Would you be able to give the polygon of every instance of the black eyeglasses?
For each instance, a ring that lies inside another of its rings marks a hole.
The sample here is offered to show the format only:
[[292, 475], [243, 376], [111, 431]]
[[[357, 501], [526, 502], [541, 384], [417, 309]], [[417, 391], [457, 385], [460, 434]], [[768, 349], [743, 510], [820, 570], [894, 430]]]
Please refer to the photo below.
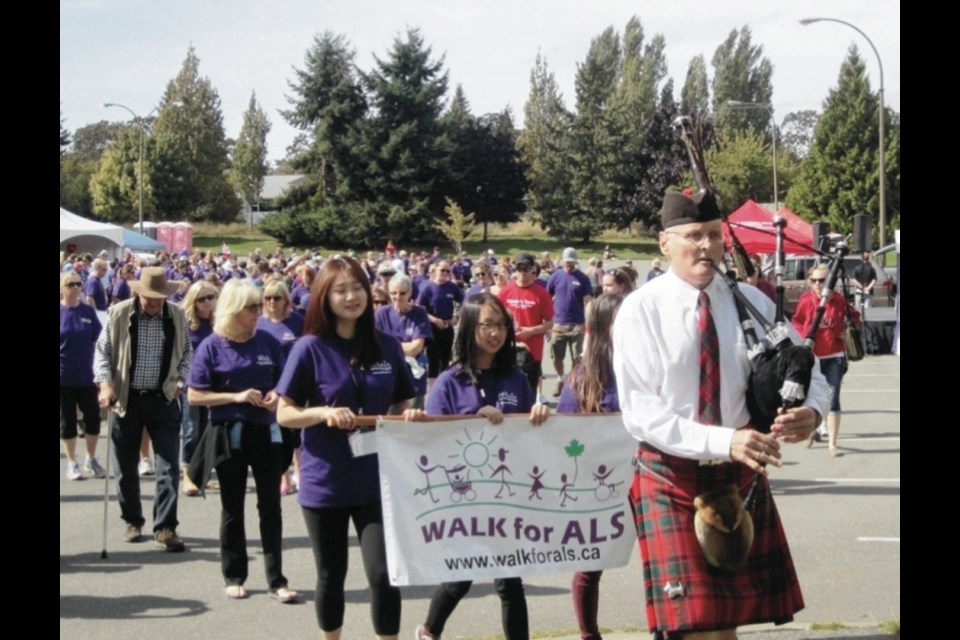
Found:
[[208, 302], [212, 301], [216, 298], [216, 294], [208, 294], [210, 295], [206, 295], [198, 297], [196, 301], [198, 303]]
[[78, 288], [82, 287], [82, 282], [78, 281], [73, 281], [65, 284], [64, 286], [68, 288]]
[[270, 302], [277, 302], [285, 299], [282, 295], [267, 295], [269, 296], [264, 296], [264, 300]]
[[812, 283], [819, 284], [823, 284], [826, 280], [826, 278], [810, 278], [810, 282]]
[[262, 312], [263, 305], [259, 303], [253, 303], [245, 306], [244, 309], [251, 312], [258, 313]]

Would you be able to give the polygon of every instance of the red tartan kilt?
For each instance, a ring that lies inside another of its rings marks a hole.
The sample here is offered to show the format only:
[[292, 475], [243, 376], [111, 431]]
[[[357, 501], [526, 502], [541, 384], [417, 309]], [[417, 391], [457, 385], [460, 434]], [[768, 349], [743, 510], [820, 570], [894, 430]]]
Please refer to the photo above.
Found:
[[[744, 465], [736, 463], [702, 466], [697, 461], [674, 457], [642, 445], [637, 455], [644, 468], [639, 469], [630, 491], [643, 563], [647, 618], [649, 630], [658, 632], [716, 630], [763, 622], [786, 623], [805, 606], [783, 529], [766, 478], [761, 478], [751, 512], [755, 527], [755, 539], [745, 567], [735, 575], [726, 574], [708, 565], [695, 535], [693, 501], [696, 496], [713, 488], [731, 485], [739, 487], [741, 496], [745, 498], [755, 474]], [[670, 597], [664, 588], [668, 584], [682, 587], [682, 596]]]

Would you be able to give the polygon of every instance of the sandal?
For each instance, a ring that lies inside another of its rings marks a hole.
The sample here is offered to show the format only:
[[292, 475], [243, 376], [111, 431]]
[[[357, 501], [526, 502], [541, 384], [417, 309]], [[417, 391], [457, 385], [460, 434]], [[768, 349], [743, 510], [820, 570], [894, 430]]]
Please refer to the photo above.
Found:
[[225, 591], [225, 596], [227, 599], [236, 600], [246, 599], [248, 595], [243, 585], [235, 584], [226, 586]]
[[282, 604], [299, 603], [299, 594], [297, 591], [293, 590], [286, 586], [282, 586], [275, 589], [270, 589], [269, 593], [272, 598]]

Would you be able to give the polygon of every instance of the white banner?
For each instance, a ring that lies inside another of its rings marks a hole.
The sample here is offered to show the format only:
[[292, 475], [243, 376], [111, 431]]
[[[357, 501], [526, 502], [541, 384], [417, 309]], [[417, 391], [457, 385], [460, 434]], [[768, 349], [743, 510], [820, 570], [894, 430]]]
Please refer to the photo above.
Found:
[[395, 585], [423, 585], [451, 581], [564, 573], [619, 567], [627, 564], [635, 542], [635, 527], [627, 498], [633, 471], [631, 463], [637, 444], [624, 429], [619, 415], [552, 416], [538, 428], [525, 417], [507, 418], [500, 426], [483, 419], [462, 419], [443, 422], [409, 423], [386, 420], [377, 433], [387, 555], [391, 582]]

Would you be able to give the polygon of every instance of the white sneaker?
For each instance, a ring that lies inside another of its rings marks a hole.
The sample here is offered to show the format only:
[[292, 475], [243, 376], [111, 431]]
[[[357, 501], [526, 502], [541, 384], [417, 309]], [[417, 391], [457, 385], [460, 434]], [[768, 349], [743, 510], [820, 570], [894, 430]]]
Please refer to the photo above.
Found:
[[88, 457], [84, 465], [83, 469], [86, 474], [98, 478], [106, 478], [106, 472], [96, 457]]
[[148, 457], [143, 457], [138, 465], [138, 475], [141, 477], [151, 476], [155, 475], [154, 467], [152, 460]]
[[84, 476], [81, 471], [79, 463], [75, 461], [69, 461], [67, 466], [66, 475], [66, 479], [74, 481], [78, 480], [82, 480]]

